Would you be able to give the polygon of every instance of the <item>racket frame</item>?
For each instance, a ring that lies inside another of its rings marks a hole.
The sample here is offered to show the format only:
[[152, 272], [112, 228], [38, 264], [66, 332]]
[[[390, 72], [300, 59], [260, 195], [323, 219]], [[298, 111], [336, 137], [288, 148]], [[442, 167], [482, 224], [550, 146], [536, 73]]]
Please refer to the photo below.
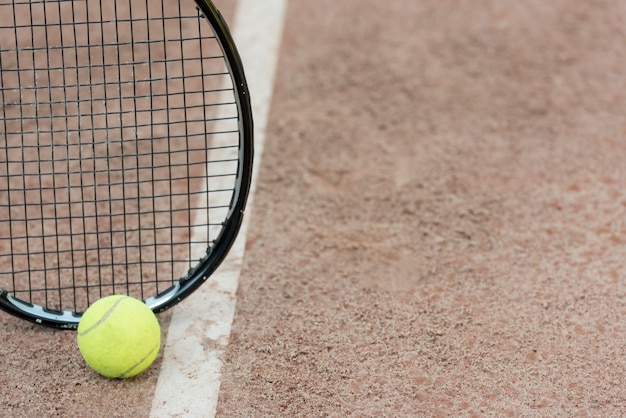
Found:
[[[235, 241], [242, 223], [251, 182], [254, 149], [253, 128], [253, 119], [249, 91], [246, 80], [242, 61], [225, 19], [210, 0], [194, 0], [197, 6], [211, 26], [224, 56], [233, 84], [239, 118], [239, 158], [238, 173], [228, 214], [218, 237], [207, 245], [207, 253], [199, 260], [198, 265], [189, 270], [186, 275], [168, 289], [143, 301], [156, 313], [160, 313], [172, 307], [190, 295], [208, 279], [225, 259]], [[53, 310], [21, 300], [5, 290], [0, 289], [0, 309], [27, 321], [54, 328], [76, 330], [83, 313]]]

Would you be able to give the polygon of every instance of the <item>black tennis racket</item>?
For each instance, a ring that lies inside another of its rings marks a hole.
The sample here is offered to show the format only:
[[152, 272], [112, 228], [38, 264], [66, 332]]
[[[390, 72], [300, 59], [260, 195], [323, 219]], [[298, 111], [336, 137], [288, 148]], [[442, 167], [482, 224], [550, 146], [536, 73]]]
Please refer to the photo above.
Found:
[[169, 308], [193, 292], [216, 270], [233, 244], [241, 224], [251, 177], [253, 152], [252, 115], [242, 64], [226, 23], [210, 0], [0, 0], [0, 309], [45, 326], [76, 329], [82, 313], [97, 299], [112, 294], [125, 294], [141, 299], [156, 313]]

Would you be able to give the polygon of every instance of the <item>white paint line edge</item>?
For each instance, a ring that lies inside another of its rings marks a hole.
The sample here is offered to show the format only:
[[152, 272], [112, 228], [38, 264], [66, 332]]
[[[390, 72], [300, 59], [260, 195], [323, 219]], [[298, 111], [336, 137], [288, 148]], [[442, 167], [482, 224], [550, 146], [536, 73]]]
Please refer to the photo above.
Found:
[[243, 61], [251, 97], [255, 128], [255, 156], [252, 181], [246, 212], [238, 237], [226, 259], [214, 275], [193, 294], [174, 308], [169, 327], [167, 340], [163, 345], [163, 359], [150, 414], [152, 418], [183, 416], [198, 417], [215, 417], [220, 386], [223, 351], [228, 342], [235, 311], [236, 293], [245, 249], [248, 226], [264, 143], [287, 5], [287, 0], [238, 0], [234, 21], [231, 26], [233, 35]]

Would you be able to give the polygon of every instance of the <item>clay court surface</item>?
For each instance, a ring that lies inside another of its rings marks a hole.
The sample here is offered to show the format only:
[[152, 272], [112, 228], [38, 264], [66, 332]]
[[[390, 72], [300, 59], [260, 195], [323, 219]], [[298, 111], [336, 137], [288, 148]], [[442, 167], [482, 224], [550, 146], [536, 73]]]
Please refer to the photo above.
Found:
[[[290, 0], [288, 6], [264, 152], [253, 204], [230, 341], [222, 355], [223, 373], [217, 408], [217, 417], [418, 417], [445, 416], [614, 417], [626, 415], [626, 14], [626, 1], [530, 0], [452, 1]], [[75, 333], [38, 327], [4, 314], [0, 316], [0, 415], [11, 417], [73, 416], [149, 417], [163, 355], [139, 377], [122, 381], [104, 379], [88, 369], [75, 346]], [[228, 20], [234, 15], [235, 2], [216, 1]], [[171, 311], [159, 317], [166, 340]]]

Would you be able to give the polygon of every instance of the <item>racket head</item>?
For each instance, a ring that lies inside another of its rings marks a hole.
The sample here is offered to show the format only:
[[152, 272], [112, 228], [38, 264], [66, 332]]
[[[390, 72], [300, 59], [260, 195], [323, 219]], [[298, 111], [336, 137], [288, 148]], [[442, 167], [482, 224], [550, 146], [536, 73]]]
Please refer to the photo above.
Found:
[[224, 260], [236, 238], [242, 221], [252, 174], [253, 146], [253, 122], [248, 89], [241, 60], [227, 25], [216, 7], [208, 0], [174, 2], [147, 0], [129, 0], [72, 2], [64, 0], [18, 1], [0, 5], [0, 168], [0, 308], [27, 321], [59, 328], [76, 329], [82, 313], [97, 299], [112, 294], [127, 294], [142, 300], [157, 314], [180, 302], [207, 280]]

